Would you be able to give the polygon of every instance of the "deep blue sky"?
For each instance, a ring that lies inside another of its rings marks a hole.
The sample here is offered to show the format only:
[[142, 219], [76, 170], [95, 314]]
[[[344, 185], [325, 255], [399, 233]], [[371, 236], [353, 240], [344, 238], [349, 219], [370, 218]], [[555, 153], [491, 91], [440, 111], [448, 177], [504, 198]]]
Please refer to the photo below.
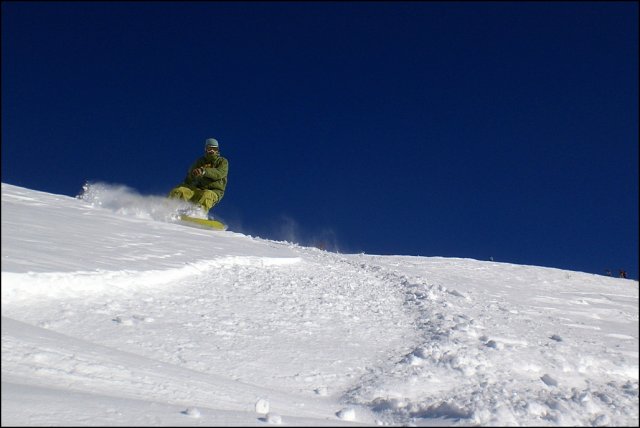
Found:
[[235, 230], [266, 238], [287, 239], [286, 228], [293, 227], [303, 245], [323, 241], [342, 252], [457, 257], [546, 266], [603, 274], [606, 269], [626, 269], [630, 277], [638, 278], [638, 2], [273, 2], [2, 2], [2, 182], [74, 197], [86, 179], [126, 185], [144, 194], [163, 195], [182, 180], [189, 165], [203, 152], [204, 138], [216, 137], [231, 165], [227, 193], [215, 212]]

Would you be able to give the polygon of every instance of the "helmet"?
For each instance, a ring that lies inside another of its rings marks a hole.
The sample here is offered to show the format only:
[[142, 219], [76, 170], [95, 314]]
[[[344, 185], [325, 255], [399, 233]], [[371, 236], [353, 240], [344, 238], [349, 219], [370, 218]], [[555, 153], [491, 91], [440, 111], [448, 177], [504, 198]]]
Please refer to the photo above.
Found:
[[207, 138], [205, 141], [205, 149], [210, 146], [218, 148], [219, 146], [218, 141], [214, 138]]

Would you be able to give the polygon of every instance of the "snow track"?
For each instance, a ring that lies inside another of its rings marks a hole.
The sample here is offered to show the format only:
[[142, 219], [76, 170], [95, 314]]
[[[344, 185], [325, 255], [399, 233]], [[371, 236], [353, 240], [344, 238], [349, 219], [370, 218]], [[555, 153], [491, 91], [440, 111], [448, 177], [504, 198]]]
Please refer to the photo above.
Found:
[[[537, 298], [526, 298], [527, 294], [537, 295], [539, 300], [546, 300], [544, 292], [554, 296], [561, 286], [569, 296], [584, 286], [584, 282], [570, 283], [571, 275], [565, 274], [551, 283], [545, 280], [534, 289], [526, 287], [526, 281], [511, 277], [507, 272], [516, 268], [511, 265], [498, 265], [504, 276], [520, 294], [498, 293], [488, 300], [477, 295], [486, 293], [483, 282], [492, 280], [491, 276], [476, 271], [480, 264], [469, 261], [458, 270], [472, 268], [472, 274], [466, 277], [462, 273], [451, 290], [442, 285], [425, 281], [423, 276], [410, 277], [372, 264], [381, 261], [389, 267], [392, 258], [361, 256], [369, 262], [360, 265], [402, 286], [406, 294], [405, 304], [411, 306], [418, 312], [415, 328], [424, 341], [393, 365], [363, 377], [355, 388], [345, 394], [345, 398], [352, 402], [367, 406], [377, 413], [380, 421], [410, 423], [416, 420], [459, 419], [482, 425], [524, 424], [599, 425], [620, 424], [629, 418], [637, 418], [637, 410], [632, 410], [638, 400], [638, 351], [608, 350], [609, 356], [603, 357], [599, 349], [592, 349], [584, 343], [566, 343], [562, 337], [574, 337], [574, 324], [557, 324], [555, 318], [544, 319], [533, 314], [539, 309], [529, 304]], [[578, 318], [599, 319], [612, 315], [609, 307], [633, 307], [638, 297], [631, 294], [611, 295], [605, 287], [601, 288], [606, 299], [589, 299], [606, 306], [573, 312]], [[635, 324], [637, 332], [638, 315], [631, 312], [622, 312], [623, 318], [613, 321], [622, 327], [627, 323]], [[610, 342], [611, 335], [600, 335], [603, 342], [589, 341], [594, 346]], [[612, 405], [611, 397], [619, 393], [621, 410]], [[633, 364], [619, 364], [628, 354], [635, 359]], [[590, 306], [589, 302], [581, 298], [568, 303]], [[590, 275], [573, 274], [588, 282], [594, 278]], [[403, 272], [411, 273], [410, 264], [405, 260]], [[565, 299], [552, 298], [559, 305], [567, 303]], [[613, 408], [616, 418], [607, 414]]]

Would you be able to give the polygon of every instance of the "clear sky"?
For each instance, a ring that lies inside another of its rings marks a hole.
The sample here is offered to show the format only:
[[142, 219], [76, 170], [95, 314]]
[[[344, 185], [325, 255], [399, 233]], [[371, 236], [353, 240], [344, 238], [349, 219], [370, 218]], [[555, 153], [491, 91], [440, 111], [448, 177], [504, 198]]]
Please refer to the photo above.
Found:
[[127, 185], [144, 194], [163, 195], [181, 181], [191, 163], [202, 154], [205, 137], [216, 137], [230, 164], [228, 191], [215, 212], [240, 232], [281, 240], [291, 228], [303, 244], [322, 242], [342, 252], [457, 257], [546, 266], [603, 274], [607, 268], [638, 279], [638, 2], [2, 2], [2, 181], [36, 190], [76, 196], [85, 180]]

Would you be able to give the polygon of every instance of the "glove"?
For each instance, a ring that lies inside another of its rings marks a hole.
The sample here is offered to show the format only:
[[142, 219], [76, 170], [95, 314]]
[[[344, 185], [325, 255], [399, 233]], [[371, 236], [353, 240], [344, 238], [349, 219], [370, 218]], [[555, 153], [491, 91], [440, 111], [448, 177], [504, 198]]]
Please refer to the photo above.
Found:
[[192, 175], [195, 177], [203, 176], [205, 172], [203, 167], [199, 167], [201, 168], [197, 168], [192, 171]]

